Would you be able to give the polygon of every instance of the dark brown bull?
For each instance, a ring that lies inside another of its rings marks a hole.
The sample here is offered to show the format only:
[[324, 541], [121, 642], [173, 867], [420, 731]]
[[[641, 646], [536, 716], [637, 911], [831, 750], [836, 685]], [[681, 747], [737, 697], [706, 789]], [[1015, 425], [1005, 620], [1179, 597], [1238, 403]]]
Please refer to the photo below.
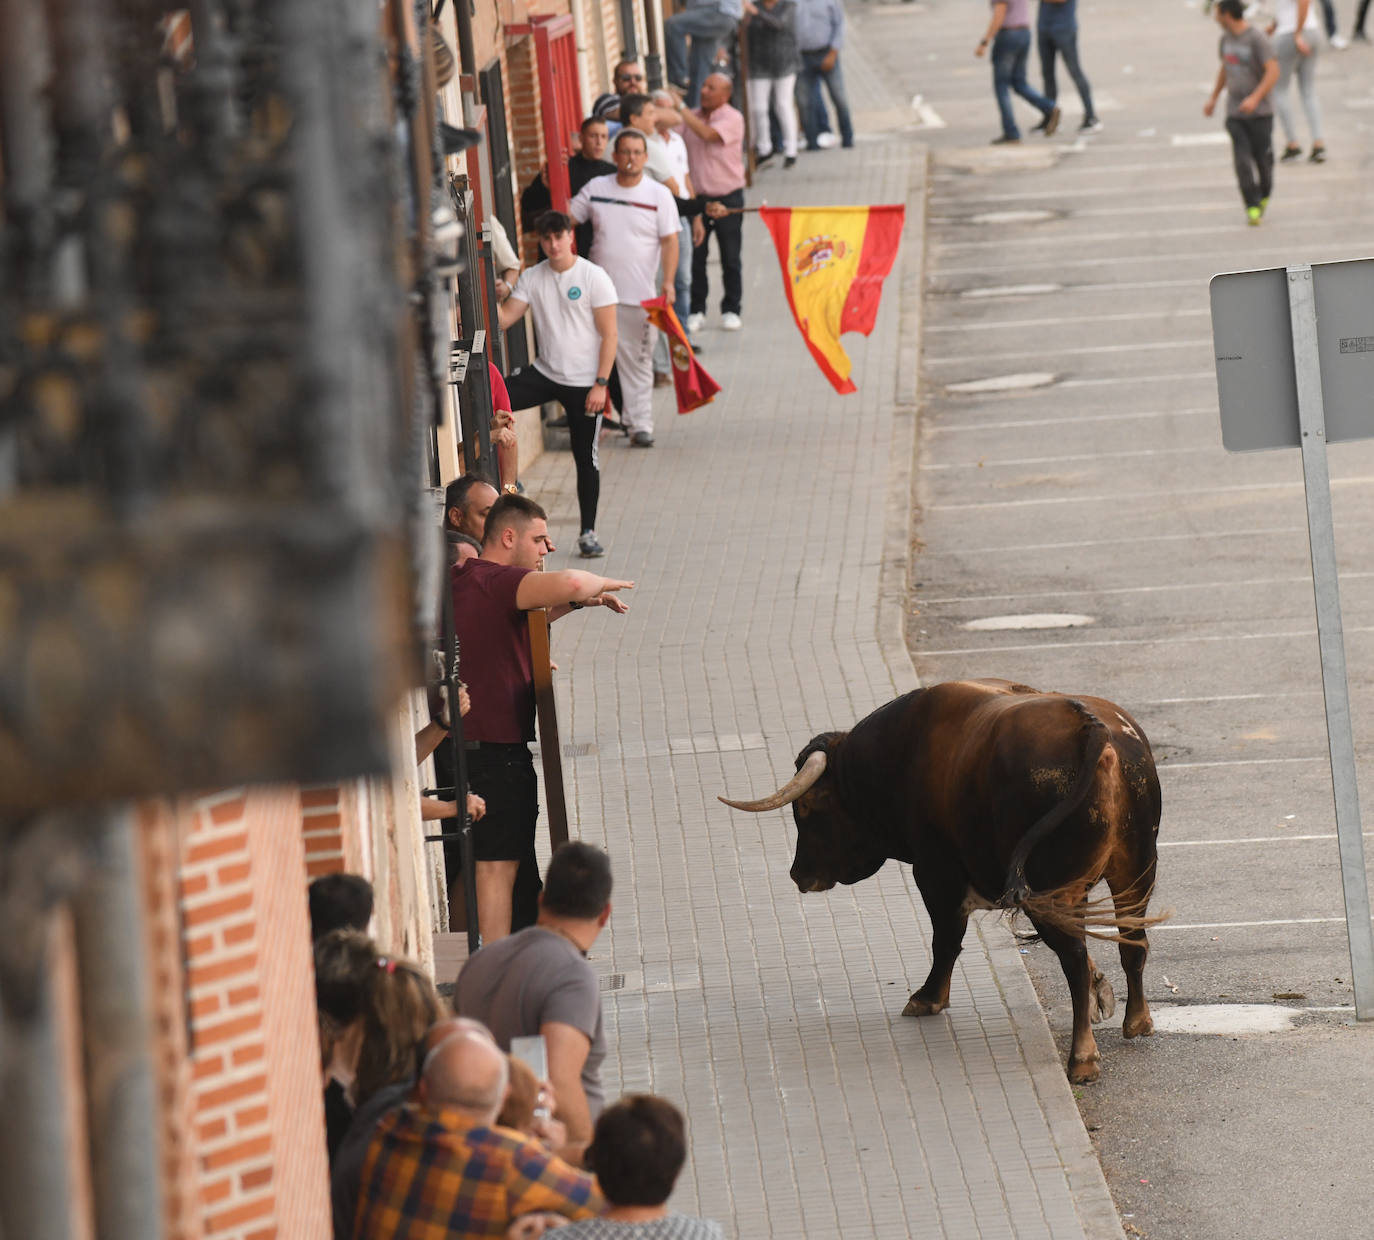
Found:
[[[909, 999], [903, 1014], [923, 1017], [947, 1008], [952, 973], [973, 908], [998, 908], [1023, 911], [1060, 960], [1072, 995], [1074, 1023], [1067, 1075], [1076, 1083], [1098, 1079], [1101, 1061], [1090, 1023], [1111, 1016], [1115, 996], [1086, 949], [1085, 934], [1117, 938], [1128, 991], [1123, 1031], [1127, 1039], [1154, 1032], [1142, 980], [1148, 950], [1146, 910], [1155, 879], [1160, 792], [1149, 742], [1131, 716], [1108, 700], [1041, 692], [1002, 679], [943, 683], [900, 697], [859, 722], [850, 732], [818, 735], [797, 757], [798, 774], [773, 796], [754, 802], [721, 801], [735, 808], [759, 813], [791, 803], [799, 837], [790, 876], [802, 892], [823, 891], [870, 877], [889, 859], [910, 863], [933, 925], [933, 960], [927, 980]], [[1091, 889], [1105, 878], [1112, 902], [1087, 900]]]

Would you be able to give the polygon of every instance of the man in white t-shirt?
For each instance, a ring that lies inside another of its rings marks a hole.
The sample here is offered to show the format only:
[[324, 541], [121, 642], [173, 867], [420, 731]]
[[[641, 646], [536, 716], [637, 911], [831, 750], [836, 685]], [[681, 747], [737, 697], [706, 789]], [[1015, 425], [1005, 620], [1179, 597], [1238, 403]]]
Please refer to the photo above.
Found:
[[672, 302], [678, 257], [678, 209], [670, 190], [644, 174], [648, 140], [638, 130], [622, 129], [613, 142], [617, 174], [595, 178], [586, 184], [570, 205], [570, 214], [576, 222], [593, 222], [592, 262], [610, 274], [618, 297], [616, 366], [622, 398], [622, 418], [634, 447], [653, 447], [653, 382], [652, 357], [654, 330], [641, 303], [661, 294]]
[[498, 312], [501, 328], [508, 331], [529, 309], [533, 313], [539, 354], [533, 363], [512, 373], [506, 381], [513, 409], [524, 409], [557, 399], [565, 411], [576, 469], [581, 531], [577, 545], [584, 559], [604, 555], [604, 549], [595, 532], [599, 492], [599, 434], [607, 399], [607, 390], [617, 351], [617, 290], [608, 273], [575, 252], [573, 221], [563, 212], [547, 211], [534, 224], [546, 260], [524, 271]]

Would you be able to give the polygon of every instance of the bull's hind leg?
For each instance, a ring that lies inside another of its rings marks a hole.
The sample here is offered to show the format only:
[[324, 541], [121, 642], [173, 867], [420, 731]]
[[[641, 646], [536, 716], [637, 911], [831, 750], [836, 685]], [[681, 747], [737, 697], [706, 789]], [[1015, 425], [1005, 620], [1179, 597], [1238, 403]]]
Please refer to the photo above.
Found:
[[1076, 1084], [1096, 1081], [1100, 1075], [1100, 1055], [1091, 1026], [1091, 1018], [1095, 1005], [1093, 976], [1097, 971], [1088, 953], [1082, 934], [1074, 935], [1032, 915], [1031, 920], [1045, 942], [1057, 955], [1068, 983], [1073, 1009], [1073, 1028], [1067, 1073], [1070, 1081]]
[[940, 1012], [948, 1006], [952, 972], [961, 950], [969, 918], [962, 907], [962, 886], [952, 882], [945, 886], [937, 886], [928, 879], [924, 886], [918, 877], [918, 884], [931, 919], [933, 936], [931, 969], [925, 982], [909, 999], [903, 1011], [904, 1016], [920, 1017]]
[[[1127, 981], [1127, 998], [1123, 1029], [1125, 1038], [1153, 1035], [1154, 1027], [1143, 985], [1143, 973], [1149, 949], [1147, 934], [1143, 928], [1127, 928], [1121, 932], [1119, 948], [1120, 959]], [[1152, 857], [1142, 873], [1132, 882], [1115, 881], [1109, 876], [1115, 907], [1119, 918], [1144, 916], [1153, 890], [1155, 875], [1155, 862]]]

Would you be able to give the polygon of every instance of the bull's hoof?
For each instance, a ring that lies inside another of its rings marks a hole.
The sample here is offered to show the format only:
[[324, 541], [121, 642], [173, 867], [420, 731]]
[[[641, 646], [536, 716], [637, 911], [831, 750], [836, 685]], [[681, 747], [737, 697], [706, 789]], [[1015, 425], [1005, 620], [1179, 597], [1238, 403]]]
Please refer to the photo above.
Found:
[[1133, 1017], [1128, 1016], [1123, 1025], [1123, 1036], [1128, 1039], [1143, 1036], [1152, 1036], [1154, 1032], [1154, 1027], [1152, 1018], [1148, 1012], [1142, 1016]]
[[1071, 1084], [1084, 1084], [1096, 1082], [1100, 1078], [1101, 1068], [1100, 1054], [1095, 1054], [1086, 1059], [1076, 1060], [1071, 1057], [1068, 1066], [1067, 1075]]
[[1090, 1019], [1093, 1024], [1109, 1019], [1115, 1011], [1116, 1003], [1113, 987], [1103, 973], [1099, 970], [1095, 970], [1091, 981], [1091, 1000]]
[[923, 998], [918, 993], [911, 996], [901, 1014], [906, 1017], [922, 1017], [939, 1013], [948, 1006], [948, 1001], [936, 1002]]

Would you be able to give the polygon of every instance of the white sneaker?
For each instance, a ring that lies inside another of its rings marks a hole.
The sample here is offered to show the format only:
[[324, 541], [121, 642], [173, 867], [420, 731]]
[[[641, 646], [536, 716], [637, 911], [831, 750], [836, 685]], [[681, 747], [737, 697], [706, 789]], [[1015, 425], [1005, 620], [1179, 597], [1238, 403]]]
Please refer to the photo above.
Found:
[[689, 335], [693, 335], [701, 329], [704, 324], [705, 318], [704, 314], [695, 312], [689, 314], [686, 323], [686, 329]]
[[839, 141], [838, 137], [832, 132], [823, 132], [818, 135], [816, 141], [818, 146], [823, 149], [830, 149], [838, 145]]
[[737, 331], [741, 329], [742, 325], [741, 317], [737, 314], [732, 312], [727, 312], [722, 315], [721, 326], [723, 330], [732, 331]]
[[1347, 37], [1339, 33], [1330, 36], [1330, 46], [1335, 50], [1345, 50], [1350, 46], [1350, 42]]

